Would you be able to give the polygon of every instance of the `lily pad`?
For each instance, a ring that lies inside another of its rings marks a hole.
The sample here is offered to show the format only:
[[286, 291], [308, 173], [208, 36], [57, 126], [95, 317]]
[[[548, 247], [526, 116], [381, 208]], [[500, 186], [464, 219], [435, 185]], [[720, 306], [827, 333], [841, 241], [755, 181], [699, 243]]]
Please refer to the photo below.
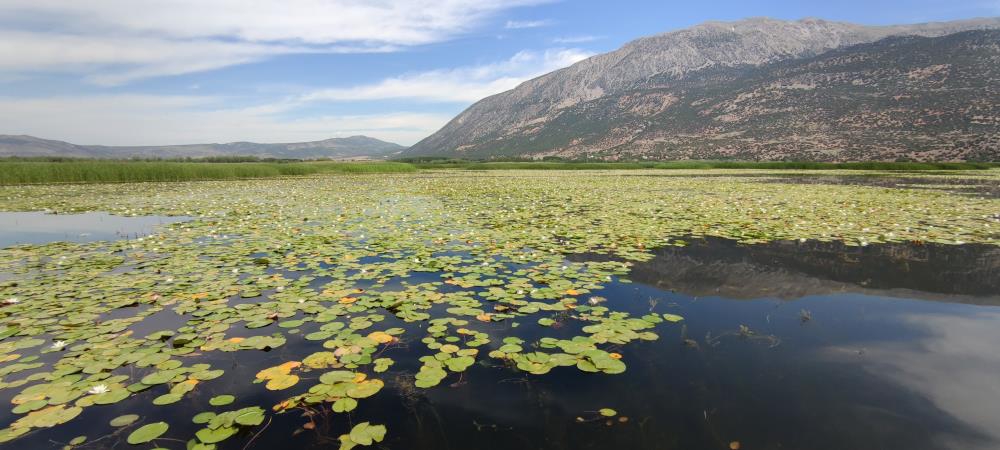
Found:
[[209, 400], [209, 404], [213, 406], [222, 406], [230, 404], [235, 400], [235, 397], [231, 395], [220, 395], [213, 397]]
[[168, 424], [164, 422], [156, 422], [154, 423], [147, 424], [135, 430], [127, 437], [126, 441], [130, 444], [135, 445], [147, 443], [156, 439], [163, 435], [169, 428]]
[[109, 424], [114, 427], [122, 427], [130, 425], [138, 420], [140, 416], [133, 414], [129, 414], [125, 415], [119, 416], [110, 421]]
[[350, 440], [359, 445], [370, 445], [376, 442], [382, 442], [387, 431], [386, 427], [382, 425], [372, 425], [368, 422], [363, 422], [354, 426], [349, 433]]
[[205, 428], [198, 430], [195, 434], [199, 441], [206, 444], [214, 444], [222, 441], [234, 435], [239, 430], [235, 427], [228, 427], [224, 426], [213, 429], [211, 428]]
[[685, 319], [681, 316], [673, 314], [663, 314], [663, 319], [669, 322], [679, 322]]

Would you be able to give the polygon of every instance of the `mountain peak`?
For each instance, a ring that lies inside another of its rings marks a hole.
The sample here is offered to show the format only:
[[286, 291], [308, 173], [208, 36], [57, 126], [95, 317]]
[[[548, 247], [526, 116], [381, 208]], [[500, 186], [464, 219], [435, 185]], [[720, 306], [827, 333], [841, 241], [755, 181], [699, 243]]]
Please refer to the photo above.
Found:
[[[469, 107], [439, 131], [406, 150], [405, 155], [430, 154], [483, 157], [518, 154], [600, 155], [611, 160], [620, 156], [618, 151], [634, 147], [641, 157], [672, 158], [663, 150], [680, 137], [660, 133], [651, 141], [636, 141], [644, 133], [653, 133], [652, 118], [678, 114], [686, 120], [694, 114], [702, 128], [696, 132], [712, 136], [720, 129], [731, 129], [732, 133], [751, 133], [750, 128], [736, 128], [714, 120], [740, 120], [721, 110], [705, 111], [705, 104], [714, 104], [709, 92], [702, 98], [690, 98], [690, 89], [710, 83], [733, 82], [753, 69], [777, 66], [784, 62], [799, 61], [896, 36], [940, 37], [968, 30], [994, 29], [1000, 27], [1000, 18], [909, 25], [867, 26], [809, 18], [792, 21], [758, 17], [732, 22], [707, 22], [693, 27], [637, 39], [612, 52], [598, 55], [523, 83], [514, 89], [486, 98]], [[874, 70], [897, 70], [885, 64], [895, 60], [871, 49], [859, 49], [868, 65], [856, 74], [864, 77]], [[797, 80], [781, 74], [769, 74], [780, 85], [810, 87], [817, 84], [813, 78], [832, 76], [817, 66]], [[948, 63], [952, 56], [930, 51], [919, 43], [909, 46], [911, 52], [926, 54], [924, 59]], [[993, 57], [988, 48], [960, 48], [971, 56], [984, 52], [982, 56]], [[766, 114], [769, 106], [748, 100], [754, 114]], [[836, 96], [829, 96], [829, 104], [816, 104], [817, 108], [843, 108]], [[913, 92], [902, 85], [891, 88], [919, 98], [933, 93]], [[966, 58], [954, 62], [969, 70], [979, 62]], [[900, 58], [919, 72], [927, 61], [912, 61]], [[807, 136], [774, 136], [770, 137], [802, 142]], [[787, 152], [777, 152], [760, 158], [782, 158]], [[749, 100], [759, 93], [740, 91]], [[601, 108], [621, 115], [602, 116]], [[839, 80], [837, 86], [856, 82], [852, 80]], [[867, 95], [891, 95], [891, 90]], [[742, 80], [747, 88], [756, 80]], [[740, 90], [741, 86], [727, 85], [727, 89]], [[879, 88], [877, 83], [868, 86], [868, 91]], [[820, 129], [833, 124], [815, 123]], [[683, 84], [689, 91], [676, 91]], [[906, 80], [907, 74], [896, 74]]]

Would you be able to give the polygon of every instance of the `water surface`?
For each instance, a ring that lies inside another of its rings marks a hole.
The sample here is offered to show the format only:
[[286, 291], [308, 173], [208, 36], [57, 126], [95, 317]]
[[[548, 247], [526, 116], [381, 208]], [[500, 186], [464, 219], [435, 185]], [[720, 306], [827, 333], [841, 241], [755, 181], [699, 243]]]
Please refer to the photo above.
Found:
[[[994, 349], [1000, 340], [1000, 252], [996, 247], [892, 244], [855, 247], [819, 242], [780, 242], [750, 246], [720, 239], [693, 239], [687, 247], [659, 249], [655, 258], [632, 269], [632, 283], [616, 280], [599, 292], [614, 310], [679, 314], [686, 318], [680, 324], [657, 328], [660, 339], [618, 347], [629, 366], [621, 375], [585, 374], [574, 368], [558, 368], [543, 376], [530, 375], [485, 357], [459, 378], [452, 376], [440, 388], [414, 389], [410, 375], [418, 370], [421, 343], [404, 344], [387, 352], [397, 363], [382, 376], [387, 388], [361, 403], [352, 416], [387, 425], [389, 433], [380, 448], [407, 449], [725, 449], [737, 441], [743, 449], [1000, 449], [1000, 354]], [[288, 396], [287, 392], [269, 392], [248, 383], [257, 371], [320, 349], [320, 343], [300, 338], [318, 325], [308, 324], [275, 351], [206, 356], [205, 361], [226, 370], [226, 376], [202, 384], [190, 398], [169, 406], [150, 406], [149, 400], [167, 391], [161, 385], [134, 399], [104, 408], [87, 408], [81, 418], [59, 428], [35, 433], [11, 445], [20, 448], [52, 448], [122, 413], [140, 413], [144, 421], [169, 420], [173, 435], [191, 435], [201, 427], [188, 421], [195, 412], [184, 405], [224, 393], [238, 396], [232, 407], [275, 404]], [[219, 444], [222, 449], [242, 449], [255, 432], [252, 448], [338, 448], [336, 438], [350, 416], [317, 411], [279, 414], [266, 426]], [[579, 334], [578, 321], [566, 319], [549, 328], [498, 322], [486, 352], [499, 346], [502, 336], [517, 335], [530, 342], [544, 336], [567, 338]], [[183, 318], [167, 308], [134, 327], [138, 334], [182, 325]], [[381, 326], [406, 328], [405, 339], [417, 340], [424, 335], [425, 322], [404, 323], [389, 313]], [[121, 434], [94, 443], [91, 448], [128, 448]], [[624, 418], [602, 419], [595, 411], [612, 407]], [[440, 279], [428, 272], [402, 280], [411, 283]], [[160, 446], [184, 448], [181, 442], [157, 441]], [[310, 420], [318, 424], [311, 431], [300, 428]]]
[[77, 214], [50, 214], [43, 212], [0, 212], [0, 248], [24, 244], [41, 244], [53, 242], [74, 242], [79, 243], [141, 237], [153, 233], [158, 226], [189, 220], [189, 217], [144, 216], [126, 217], [113, 215], [101, 212], [92, 212]]

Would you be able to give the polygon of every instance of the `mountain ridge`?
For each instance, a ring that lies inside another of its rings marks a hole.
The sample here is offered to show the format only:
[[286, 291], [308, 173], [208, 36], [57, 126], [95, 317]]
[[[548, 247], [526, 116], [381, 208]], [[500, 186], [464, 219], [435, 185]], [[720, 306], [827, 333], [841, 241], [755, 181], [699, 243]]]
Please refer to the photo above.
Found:
[[82, 145], [24, 135], [0, 135], [0, 157], [62, 157], [107, 159], [158, 158], [165, 159], [219, 157], [248, 157], [286, 159], [384, 159], [397, 155], [406, 147], [366, 136], [358, 135], [341, 138], [331, 138], [318, 141], [283, 143], [265, 143], [243, 142], [150, 146], [124, 146]]
[[[680, 79], [706, 69], [733, 70], [748, 66], [755, 67], [814, 56], [855, 45], [877, 42], [888, 37], [904, 35], [939, 37], [970, 30], [989, 30], [1000, 28], [1000, 18], [991, 18], [909, 25], [868, 26], [814, 19], [787, 21], [764, 18], [755, 18], [734, 22], [708, 22], [689, 28], [636, 39], [611, 52], [596, 56], [523, 83], [514, 89], [481, 100], [462, 112], [440, 130], [403, 152], [407, 156], [435, 155], [463, 157], [518, 156], [507, 153], [499, 154], [492, 149], [505, 146], [505, 141], [516, 141], [537, 135], [562, 114], [591, 101], [619, 96], [628, 90], [670, 87]], [[558, 153], [566, 149], [553, 146], [545, 149], [547, 153]], [[659, 155], [658, 159], [674, 159], [667, 155]]]

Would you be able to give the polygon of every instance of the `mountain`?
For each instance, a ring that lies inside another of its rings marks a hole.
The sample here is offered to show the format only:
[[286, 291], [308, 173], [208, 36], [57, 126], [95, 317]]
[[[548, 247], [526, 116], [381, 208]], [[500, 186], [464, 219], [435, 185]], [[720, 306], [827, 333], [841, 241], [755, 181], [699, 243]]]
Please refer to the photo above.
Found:
[[936, 160], [987, 159], [1000, 157], [1000, 98], [998, 94], [998, 18], [898, 26], [865, 26], [812, 19], [791, 21], [758, 18], [729, 23], [711, 22], [682, 30], [639, 39], [617, 49], [523, 83], [515, 89], [483, 99], [465, 110], [439, 131], [404, 151], [403, 156], [436, 155], [475, 158], [503, 156], [556, 156], [613, 159], [740, 159], [757, 160], [802, 159], [833, 161], [906, 158]]
[[161, 158], [165, 159], [184, 158], [247, 156], [262, 158], [293, 159], [382, 159], [399, 154], [406, 147], [365, 136], [354, 136], [343, 138], [335, 138], [311, 142], [266, 144], [247, 142], [238, 142], [222, 144], [204, 144], [157, 146], [112, 146], [78, 145], [60, 141], [42, 139], [30, 136], [0, 135], [0, 156], [100, 158]]

